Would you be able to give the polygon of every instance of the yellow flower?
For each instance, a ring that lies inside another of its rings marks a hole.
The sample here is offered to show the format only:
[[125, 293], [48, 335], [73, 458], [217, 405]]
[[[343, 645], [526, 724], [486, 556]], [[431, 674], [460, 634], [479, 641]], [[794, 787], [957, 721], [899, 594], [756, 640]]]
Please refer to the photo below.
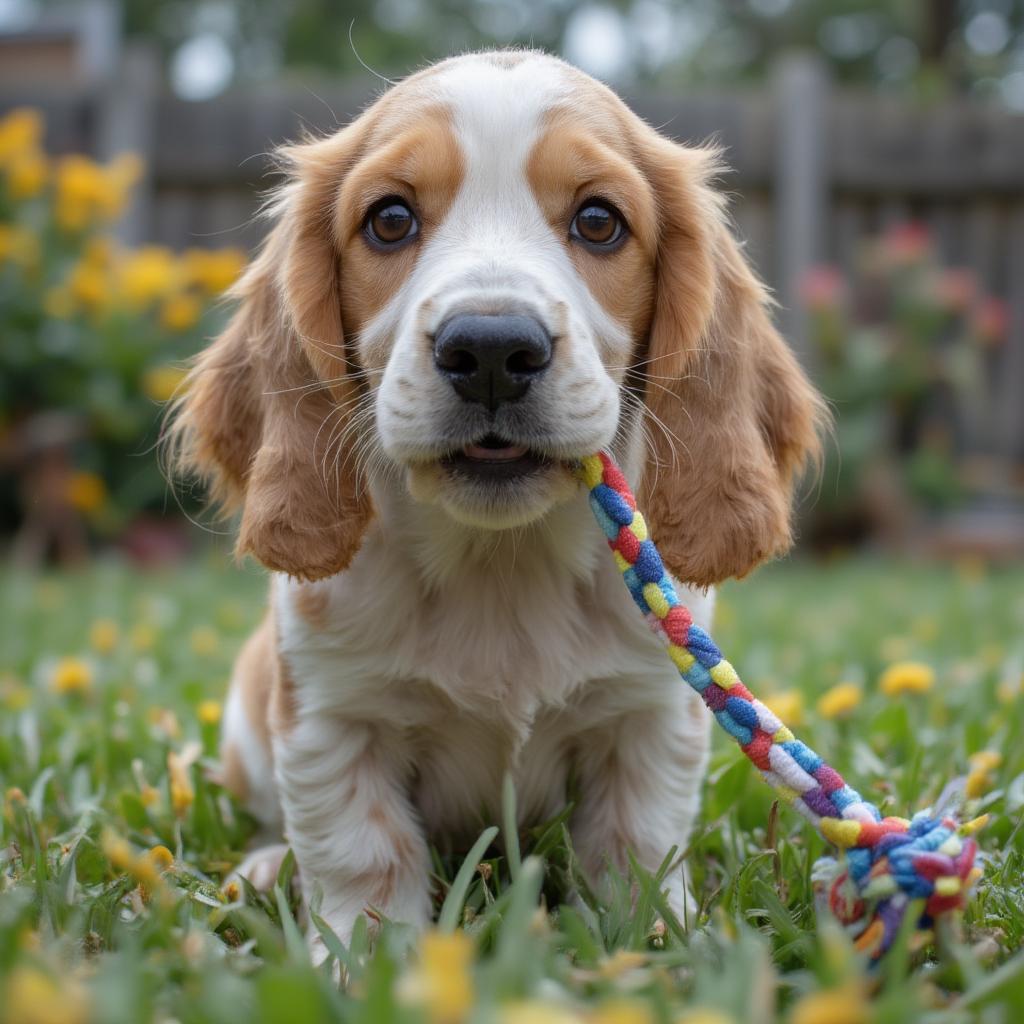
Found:
[[22, 710], [31, 703], [31, 690], [23, 683], [12, 675], [6, 674], [0, 677], [0, 702], [7, 710], [14, 711]]
[[48, 290], [44, 297], [43, 308], [47, 316], [58, 319], [69, 319], [75, 314], [75, 302], [66, 287], [56, 287]]
[[172, 365], [165, 365], [150, 368], [143, 374], [141, 384], [143, 392], [154, 401], [163, 403], [169, 401], [174, 397], [187, 375], [187, 371]]
[[181, 755], [169, 750], [167, 759], [171, 799], [171, 803], [176, 815], [182, 818], [194, 801], [195, 794], [190, 775], [190, 767], [193, 759], [186, 753]]
[[1003, 755], [997, 751], [987, 750], [981, 750], [969, 756], [969, 762], [975, 770], [984, 771], [992, 771], [1000, 767], [1003, 762]]
[[1003, 758], [1001, 754], [995, 751], [983, 750], [971, 755], [968, 759], [971, 767], [965, 782], [965, 794], [968, 799], [975, 799], [985, 794], [994, 784], [993, 772], [1002, 764]]
[[76, 472], [71, 477], [67, 486], [67, 501], [75, 508], [82, 512], [87, 513], [96, 511], [105, 504], [107, 492], [105, 482], [95, 474], [87, 472]]
[[[101, 837], [101, 845], [104, 853], [114, 869], [120, 873], [130, 875], [141, 885], [151, 891], [161, 883], [161, 867], [159, 855], [153, 856], [151, 850], [141, 854], [126, 840], [109, 829], [105, 829]], [[173, 863], [173, 857], [162, 847], [157, 847], [165, 850]]]
[[105, 167], [82, 155], [71, 155], [58, 162], [55, 175], [55, 198], [54, 213], [57, 224], [66, 231], [78, 232], [95, 223], [113, 221], [120, 215], [126, 204], [129, 192], [141, 172], [141, 164], [136, 156], [120, 156]]
[[51, 679], [51, 686], [57, 692], [63, 694], [85, 692], [92, 686], [93, 680], [92, 670], [86, 662], [77, 658], [68, 657], [59, 661], [55, 667]]
[[204, 700], [198, 705], [197, 712], [197, 717], [201, 724], [206, 725], [216, 725], [220, 722], [222, 715], [222, 707], [219, 701], [213, 700]]
[[16, 225], [0, 224], [0, 263], [8, 262], [25, 269], [31, 268], [38, 265], [40, 254], [39, 238], [27, 228]]
[[140, 800], [144, 807], [148, 808], [154, 806], [159, 802], [160, 796], [159, 790], [149, 784], [144, 784], [140, 790]]
[[117, 293], [127, 306], [137, 310], [142, 309], [177, 289], [180, 282], [180, 271], [173, 253], [165, 247], [152, 245], [143, 247], [128, 255], [120, 265], [117, 272]]
[[88, 1018], [88, 1004], [85, 994], [77, 984], [66, 980], [59, 982], [35, 967], [23, 966], [14, 969], [7, 979], [4, 1022], [8, 1024], [84, 1024]]
[[202, 313], [202, 305], [196, 297], [186, 292], [178, 292], [165, 300], [160, 309], [160, 322], [165, 329], [172, 332], [184, 332], [195, 326], [198, 322]]
[[638, 1002], [621, 1000], [617, 1000], [603, 1006], [589, 1018], [592, 1024], [653, 1024], [653, 1015], [648, 1007]]
[[559, 1006], [538, 1001], [524, 1001], [508, 1004], [502, 1008], [499, 1018], [500, 1024], [583, 1024], [583, 1018], [568, 1009]]
[[861, 688], [855, 684], [847, 682], [838, 684], [825, 693], [817, 702], [817, 710], [825, 719], [833, 719], [847, 716], [860, 704], [862, 697]]
[[190, 638], [190, 645], [193, 652], [200, 656], [210, 656], [216, 652], [219, 642], [218, 634], [211, 627], [197, 627], [192, 632]]
[[868, 1024], [871, 1017], [869, 1005], [861, 988], [852, 984], [848, 984], [840, 988], [825, 990], [808, 994], [800, 999], [793, 1008], [790, 1017], [790, 1024]]
[[165, 871], [173, 865], [174, 861], [174, 857], [167, 847], [162, 845], [158, 845], [148, 850], [146, 855], [155, 867], [160, 871]]
[[11, 196], [14, 200], [28, 199], [38, 195], [46, 185], [49, 170], [47, 161], [44, 155], [38, 152], [30, 152], [14, 160], [7, 169], [7, 186]]
[[795, 688], [766, 695], [763, 702], [786, 726], [797, 726], [802, 723], [804, 710], [804, 698], [802, 693]]
[[186, 278], [189, 282], [199, 286], [211, 296], [219, 294], [231, 286], [240, 275], [246, 264], [246, 255], [242, 250], [231, 248], [212, 250], [194, 248], [185, 251], [182, 258]]
[[18, 108], [13, 110], [0, 120], [0, 165], [9, 165], [14, 159], [39, 149], [43, 131], [43, 121], [39, 111], [27, 108]]
[[119, 638], [119, 630], [115, 621], [108, 619], [99, 619], [94, 622], [90, 629], [90, 642], [94, 650], [101, 654], [109, 654], [116, 648]]
[[885, 670], [880, 678], [879, 685], [883, 693], [890, 697], [905, 693], [925, 693], [933, 687], [935, 680], [934, 670], [926, 664], [906, 661], [894, 664]]
[[701, 1007], [686, 1011], [677, 1021], [676, 1024], [733, 1024], [733, 1018], [719, 1010]]
[[424, 1006], [433, 1024], [453, 1024], [464, 1019], [473, 1005], [474, 997], [471, 969], [475, 948], [473, 941], [465, 932], [442, 933], [433, 931], [422, 936], [419, 948], [419, 964], [411, 976], [411, 995], [414, 1001]]
[[76, 305], [90, 312], [99, 312], [109, 305], [111, 298], [110, 284], [107, 273], [100, 267], [92, 263], [81, 261], [72, 268], [65, 283], [67, 294]]
[[131, 642], [135, 650], [142, 652], [150, 650], [155, 643], [156, 635], [154, 628], [149, 623], [139, 623], [131, 630]]

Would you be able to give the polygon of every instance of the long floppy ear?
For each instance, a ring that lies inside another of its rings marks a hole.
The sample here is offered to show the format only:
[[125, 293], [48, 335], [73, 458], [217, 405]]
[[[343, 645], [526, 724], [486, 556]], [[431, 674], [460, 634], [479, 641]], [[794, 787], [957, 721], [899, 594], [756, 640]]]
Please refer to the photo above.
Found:
[[233, 292], [239, 306], [223, 334], [197, 359], [181, 399], [172, 407], [171, 448], [175, 469], [198, 473], [209, 485], [212, 496], [228, 511], [242, 510], [236, 553], [252, 555], [269, 568], [304, 579], [319, 579], [345, 569], [358, 548], [372, 512], [367, 491], [344, 452], [331, 461], [334, 441], [343, 436], [359, 394], [359, 380], [351, 375], [343, 337], [339, 286], [340, 260], [332, 233], [336, 199], [343, 175], [355, 158], [355, 125], [332, 138], [283, 151], [292, 173], [276, 204], [276, 222], [261, 251]]
[[648, 351], [638, 374], [643, 381], [654, 457], [645, 468], [640, 496], [666, 564], [680, 581], [703, 587], [746, 573], [792, 546], [791, 502], [794, 483], [807, 461], [820, 456], [819, 428], [825, 417], [824, 404], [772, 324], [768, 294], [748, 265], [725, 222], [721, 200], [708, 183], [719, 167], [714, 151], [682, 148], [652, 133], [645, 143], [646, 168], [661, 202], [656, 301]]

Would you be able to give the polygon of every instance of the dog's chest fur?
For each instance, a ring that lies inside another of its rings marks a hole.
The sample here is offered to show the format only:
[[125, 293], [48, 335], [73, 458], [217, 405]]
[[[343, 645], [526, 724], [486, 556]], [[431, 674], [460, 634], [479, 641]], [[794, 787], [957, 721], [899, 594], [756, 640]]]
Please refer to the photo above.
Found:
[[[423, 818], [438, 832], [457, 835], [492, 810], [505, 770], [514, 773], [524, 816], [537, 820], [560, 810], [573, 751], [591, 729], [612, 728], [618, 716], [661, 705], [672, 688], [682, 685], [660, 645], [636, 611], [582, 500], [570, 502], [539, 526], [497, 535], [450, 527], [420, 512], [414, 521], [395, 514], [369, 533], [359, 554], [346, 573], [312, 585], [279, 578], [274, 598], [279, 648], [292, 686], [299, 718], [377, 723], [407, 748], [411, 789]], [[693, 593], [695, 616], [709, 618], [713, 596]]]

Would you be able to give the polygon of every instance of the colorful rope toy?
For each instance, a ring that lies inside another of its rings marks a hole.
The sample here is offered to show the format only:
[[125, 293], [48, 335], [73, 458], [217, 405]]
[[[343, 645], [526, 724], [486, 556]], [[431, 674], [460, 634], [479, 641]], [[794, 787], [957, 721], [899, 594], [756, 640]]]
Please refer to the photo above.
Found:
[[719, 723], [737, 742], [780, 798], [807, 818], [825, 839], [844, 852], [844, 859], [821, 858], [812, 877], [835, 917], [853, 934], [857, 947], [876, 960], [890, 947], [913, 900], [924, 901], [917, 928], [928, 933], [937, 917], [962, 908], [970, 888], [982, 871], [974, 866], [976, 843], [966, 836], [978, 823], [960, 826], [950, 817], [933, 818], [922, 812], [910, 820], [884, 816], [845, 782], [841, 775], [799, 739], [743, 685], [734, 669], [680, 601], [621, 470], [609, 456], [603, 453], [583, 459], [577, 473], [589, 490], [589, 502], [632, 597], [662, 641], [684, 681], [700, 695]]

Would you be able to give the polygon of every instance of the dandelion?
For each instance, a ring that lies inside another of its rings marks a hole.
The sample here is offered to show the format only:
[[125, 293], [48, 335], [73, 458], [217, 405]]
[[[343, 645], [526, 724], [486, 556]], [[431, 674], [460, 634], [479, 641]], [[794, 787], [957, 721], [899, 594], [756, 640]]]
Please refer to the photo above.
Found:
[[166, 247], [151, 245], [137, 250], [124, 260], [118, 268], [116, 286], [119, 297], [131, 308], [138, 310], [150, 306], [153, 302], [174, 292], [180, 284], [180, 271], [173, 252]]
[[444, 933], [433, 931], [423, 935], [419, 947], [419, 964], [403, 982], [403, 993], [410, 1002], [423, 1006], [433, 1024], [454, 1024], [464, 1019], [473, 1005], [474, 997], [471, 969], [475, 949], [473, 941], [465, 932]]
[[52, 673], [50, 682], [53, 690], [60, 694], [83, 693], [91, 688], [93, 681], [93, 673], [89, 664], [80, 658], [67, 657], [60, 660], [56, 665]]
[[171, 365], [165, 365], [150, 368], [143, 375], [141, 381], [142, 391], [153, 401], [162, 403], [171, 400], [176, 394], [187, 374], [184, 369]]
[[218, 648], [219, 640], [217, 633], [210, 627], [202, 626], [194, 629], [190, 636], [190, 646], [194, 654], [204, 657], [213, 655]]
[[202, 725], [213, 726], [217, 725], [220, 721], [222, 716], [222, 706], [220, 702], [211, 699], [200, 702], [197, 709], [197, 718]]
[[66, 982], [60, 983], [36, 967], [22, 966], [14, 969], [8, 977], [6, 985], [4, 1020], [10, 1024], [85, 1024], [89, 1013], [85, 994], [77, 984]]
[[201, 747], [196, 744], [189, 744], [180, 754], [169, 750], [167, 757], [168, 774], [172, 808], [178, 817], [183, 817], [194, 802], [195, 794], [191, 778], [191, 767], [201, 754]]
[[794, 1006], [790, 1016], [790, 1024], [867, 1024], [871, 1017], [870, 1008], [861, 988], [852, 984], [848, 984], [842, 987], [811, 993], [801, 998]]
[[106, 502], [107, 490], [104, 481], [94, 473], [86, 472], [75, 472], [70, 478], [67, 485], [66, 496], [69, 504], [81, 512], [86, 513], [96, 512]]
[[965, 782], [965, 796], [969, 799], [978, 798], [991, 789], [995, 781], [993, 774], [1002, 764], [1003, 758], [999, 752], [988, 750], [983, 750], [970, 755], [968, 760], [971, 767]]
[[119, 630], [116, 622], [110, 619], [99, 619], [94, 622], [90, 628], [90, 644], [97, 653], [104, 654], [110, 654], [117, 646], [119, 639]]
[[146, 855], [159, 871], [165, 871], [173, 865], [174, 861], [174, 856], [166, 846], [158, 845], [149, 850]]
[[862, 691], [860, 687], [850, 681], [836, 685], [829, 690], [817, 701], [817, 709], [820, 715], [827, 719], [835, 719], [847, 716], [860, 705], [862, 697]]
[[242, 250], [231, 248], [215, 250], [199, 249], [187, 249], [181, 258], [186, 279], [191, 283], [197, 285], [212, 296], [218, 295], [231, 286], [240, 275], [246, 264], [246, 255]]
[[502, 1008], [499, 1018], [500, 1024], [583, 1024], [583, 1018], [566, 1008], [538, 1001], [524, 1001], [508, 1004]]
[[798, 726], [803, 721], [804, 705], [804, 698], [802, 693], [795, 689], [791, 689], [769, 694], [764, 698], [764, 703], [785, 725]]
[[589, 1018], [592, 1024], [653, 1024], [654, 1018], [649, 1008], [643, 1004], [633, 1001], [618, 1000], [607, 1004], [599, 1009]]
[[934, 670], [926, 664], [906, 661], [893, 664], [884, 671], [879, 682], [879, 687], [885, 695], [892, 697], [905, 693], [925, 693], [933, 688], [935, 680]]

